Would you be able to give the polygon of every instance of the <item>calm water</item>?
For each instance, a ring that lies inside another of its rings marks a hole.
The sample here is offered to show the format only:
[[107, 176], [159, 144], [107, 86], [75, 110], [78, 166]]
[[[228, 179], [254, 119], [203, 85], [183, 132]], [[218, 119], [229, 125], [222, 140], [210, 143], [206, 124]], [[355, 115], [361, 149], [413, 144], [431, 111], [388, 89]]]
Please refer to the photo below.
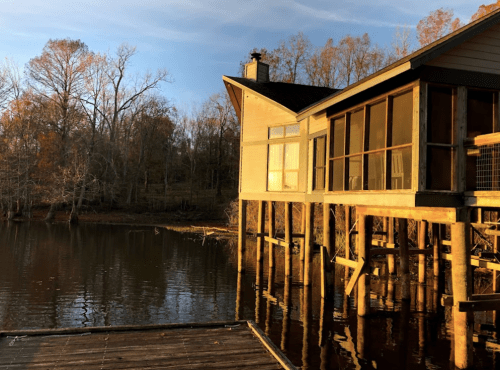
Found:
[[[278, 253], [276, 273], [270, 285], [266, 262], [260, 284], [256, 286], [255, 246], [248, 242], [247, 274], [237, 276], [235, 247], [227, 243], [150, 227], [83, 225], [70, 228], [66, 225], [37, 223], [0, 223], [0, 329], [44, 328], [232, 320], [236, 318], [255, 320], [275, 343], [298, 367], [314, 369], [453, 369], [450, 361], [453, 336], [450, 311], [437, 308], [432, 287], [425, 287], [425, 310], [414, 302], [403, 306], [398, 299], [398, 281], [393, 285], [383, 278], [372, 279], [372, 317], [363, 320], [356, 315], [354, 300], [344, 297], [343, 269], [337, 271], [335, 300], [333, 304], [322, 304], [318, 289], [319, 283], [318, 258], [314, 260], [313, 289], [304, 291], [298, 284], [284, 285], [283, 257]], [[491, 314], [478, 314], [473, 331], [476, 335], [475, 364], [477, 369], [490, 369], [500, 366], [500, 346], [497, 342], [497, 334], [493, 331]], [[294, 255], [294, 281], [298, 280], [298, 261]], [[414, 298], [420, 293], [414, 288]]]

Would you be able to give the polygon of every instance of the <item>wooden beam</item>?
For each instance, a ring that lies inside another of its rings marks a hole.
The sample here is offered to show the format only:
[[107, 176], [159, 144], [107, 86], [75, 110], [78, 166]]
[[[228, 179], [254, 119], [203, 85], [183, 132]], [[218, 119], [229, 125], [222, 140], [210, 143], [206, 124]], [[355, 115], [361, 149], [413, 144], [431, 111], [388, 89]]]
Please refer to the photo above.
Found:
[[363, 270], [365, 266], [365, 260], [361, 258], [357, 263], [357, 265], [345, 290], [347, 295], [350, 295], [354, 287], [357, 282], [359, 277]]
[[[485, 301], [496, 300], [500, 300], [500, 293], [494, 293], [490, 294], [473, 294], [471, 297], [471, 301]], [[444, 306], [453, 306], [454, 302], [453, 295], [442, 295], [441, 304]]]
[[500, 299], [496, 298], [498, 299], [482, 300], [458, 301], [458, 312], [484, 311], [493, 311], [500, 310]]
[[376, 239], [372, 239], [372, 246], [375, 246], [387, 248], [394, 248], [395, 246], [395, 244], [394, 243], [390, 243], [382, 240]]
[[337, 263], [344, 266], [351, 268], [356, 269], [358, 265], [358, 262], [340, 257], [336, 256], [333, 262]]
[[[496, 271], [500, 271], [500, 263], [497, 263], [489, 261], [479, 259], [477, 256], [471, 256], [470, 266], [475, 266], [490, 269]], [[453, 263], [453, 255], [449, 253], [442, 253], [440, 257], [444, 260], [452, 261]]]
[[268, 237], [267, 236], [263, 238], [270, 244], [276, 245], [284, 247], [293, 247], [293, 243], [289, 243], [285, 241], [285, 240]]
[[[400, 253], [400, 249], [386, 248], [371, 248], [370, 251], [370, 255], [395, 255]], [[429, 249], [422, 249], [408, 248], [408, 254], [411, 255], [431, 255], [433, 254], [433, 250], [428, 248]]]
[[408, 219], [413, 219], [418, 221], [425, 220], [430, 222], [445, 223], [453, 223], [459, 221], [464, 216], [460, 209], [454, 208], [432, 207], [396, 207], [374, 206], [356, 206], [357, 214], [361, 214], [384, 217], [392, 217]]
[[441, 240], [441, 243], [442, 245], [451, 246], [451, 240]]

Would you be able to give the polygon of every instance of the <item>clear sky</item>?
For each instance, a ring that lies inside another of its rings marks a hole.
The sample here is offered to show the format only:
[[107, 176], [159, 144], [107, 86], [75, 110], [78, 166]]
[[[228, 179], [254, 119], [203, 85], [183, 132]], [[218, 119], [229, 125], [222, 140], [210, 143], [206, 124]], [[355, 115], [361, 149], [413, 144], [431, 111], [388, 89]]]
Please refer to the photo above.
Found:
[[237, 75], [240, 61], [248, 57], [248, 53], [253, 47], [275, 49], [281, 40], [302, 30], [315, 46], [323, 46], [329, 37], [337, 41], [347, 34], [360, 35], [367, 31], [374, 43], [380, 46], [389, 46], [396, 27], [406, 25], [414, 29], [419, 20], [440, 7], [453, 9], [456, 16], [466, 23], [483, 2], [474, 0], [438, 0], [434, 1], [404, 0], [229, 0], [14, 0], [0, 0], [0, 42], [1, 58], [9, 57], [23, 67], [32, 57], [39, 56], [47, 40], [63, 38], [79, 39], [88, 45], [90, 50], [98, 52], [113, 51], [123, 42], [137, 47], [137, 54], [133, 60], [135, 71], [153, 71], [159, 68], [167, 68], [173, 79], [173, 83], [162, 85], [162, 93], [185, 112], [202, 103], [212, 94], [223, 90], [222, 75]]

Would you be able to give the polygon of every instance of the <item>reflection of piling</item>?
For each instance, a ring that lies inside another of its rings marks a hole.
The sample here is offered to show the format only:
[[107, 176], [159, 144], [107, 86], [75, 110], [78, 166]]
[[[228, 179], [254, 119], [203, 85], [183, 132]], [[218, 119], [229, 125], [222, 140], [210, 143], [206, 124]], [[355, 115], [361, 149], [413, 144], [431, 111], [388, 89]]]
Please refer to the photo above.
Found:
[[242, 273], [238, 273], [237, 280], [237, 287], [236, 302], [235, 315], [235, 319], [236, 321], [241, 320], [243, 316], [242, 307], [242, 293], [243, 295], [242, 288], [242, 282], [243, 278]]
[[330, 352], [331, 346], [328, 339], [328, 332], [333, 320], [333, 307], [328, 304], [325, 299], [321, 299], [320, 315], [319, 332], [319, 340], [318, 344], [321, 349], [320, 356], [320, 369], [325, 370], [329, 368], [329, 360], [331, 355]]
[[410, 302], [406, 301], [402, 301], [401, 304], [400, 318], [399, 331], [399, 339], [398, 337], [399, 345], [399, 368], [403, 369], [407, 369], [407, 361], [409, 349], [409, 341], [408, 334], [409, 330], [410, 312]]
[[358, 286], [358, 302], [357, 311], [359, 316], [365, 316], [369, 314], [370, 308], [370, 277], [369, 273], [370, 263], [370, 253], [369, 249], [371, 245], [372, 227], [372, 223], [373, 217], [361, 214], [357, 216], [358, 218], [358, 240], [357, 244], [358, 254], [358, 263], [363, 263], [364, 261], [365, 266], [358, 279], [357, 288]]
[[306, 204], [306, 222], [305, 239], [304, 262], [304, 277], [303, 282], [304, 286], [311, 286], [312, 282], [311, 280], [312, 276], [312, 272], [311, 268], [313, 251], [313, 237], [314, 215], [314, 207], [312, 203], [308, 202]]
[[422, 284], [419, 284], [417, 287], [417, 311], [422, 312], [424, 313], [426, 304], [425, 295], [426, 286]]
[[293, 213], [292, 206], [292, 202], [285, 202], [284, 207], [285, 205], [285, 266], [285, 279], [287, 280], [292, 278], [292, 234], [293, 228], [292, 211]]
[[409, 255], [408, 246], [408, 230], [407, 219], [401, 218], [398, 220], [399, 226], [399, 239], [400, 259], [401, 281], [401, 300], [411, 300], [410, 285]]
[[[270, 238], [274, 238], [275, 234], [275, 211], [274, 202], [270, 201], [269, 201], [267, 207], [268, 205], [268, 233]], [[268, 246], [269, 250], [268, 254], [269, 260], [269, 268], [275, 268], [275, 248], [273, 243], [269, 241]]]
[[245, 270], [244, 261], [246, 249], [246, 221], [247, 201], [239, 198], [239, 217], [238, 240], [238, 272], [243, 273]]
[[268, 285], [267, 292], [269, 296], [268, 296], [266, 308], [266, 335], [269, 335], [272, 324], [272, 316], [273, 306], [272, 301], [268, 298], [275, 295], [275, 269], [271, 267], [269, 267], [268, 274]]
[[303, 301], [302, 312], [303, 334], [302, 361], [302, 369], [309, 369], [309, 349], [310, 335], [312, 312], [312, 296], [311, 287], [304, 286], [303, 293], [304, 294]]
[[368, 347], [370, 339], [369, 336], [369, 328], [368, 319], [364, 317], [358, 316], [357, 321], [357, 352], [359, 359], [367, 360]]
[[453, 310], [455, 353], [455, 366], [460, 369], [465, 369], [471, 367], [473, 360], [472, 356], [473, 332], [473, 312], [459, 312], [459, 301], [468, 301], [472, 294], [472, 285], [470, 261], [470, 224], [463, 222], [452, 223], [452, 255], [453, 257], [451, 270], [452, 274], [453, 298], [454, 302]]
[[291, 279], [285, 279], [284, 290], [284, 299], [282, 331], [281, 342], [281, 348], [284, 352], [288, 346], [289, 340], [290, 325], [291, 317], [290, 319], [291, 309]]

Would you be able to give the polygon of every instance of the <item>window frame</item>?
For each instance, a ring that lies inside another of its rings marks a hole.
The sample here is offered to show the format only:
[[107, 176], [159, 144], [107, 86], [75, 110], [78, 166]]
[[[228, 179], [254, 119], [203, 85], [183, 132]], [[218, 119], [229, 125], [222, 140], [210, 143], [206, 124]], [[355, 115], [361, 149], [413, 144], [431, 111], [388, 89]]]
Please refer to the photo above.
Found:
[[[300, 145], [301, 134], [300, 131], [300, 123], [293, 123], [289, 124], [268, 126], [267, 160], [267, 166], [266, 189], [267, 192], [298, 192], [300, 185]], [[282, 145], [282, 151], [280, 161], [281, 167], [280, 171], [274, 170], [270, 172], [281, 172], [281, 189], [271, 190], [269, 186], [270, 164], [271, 157], [270, 156], [270, 150], [272, 145]], [[298, 144], [298, 156], [297, 154], [298, 161], [296, 169], [285, 169], [286, 153], [286, 144]], [[291, 189], [285, 189], [285, 181], [287, 173], [297, 173], [297, 182], [295, 187]], [[277, 128], [283, 127], [283, 136], [271, 138], [270, 130]], [[298, 126], [298, 133], [290, 136], [286, 136], [286, 129], [291, 126]]]
[[[403, 189], [392, 189], [391, 178], [392, 171], [390, 154], [395, 150], [402, 150], [408, 148], [413, 148], [415, 143], [411, 142], [393, 146], [388, 146], [392, 139], [392, 128], [393, 100], [394, 98], [408, 93], [412, 94], [416, 84], [411, 83], [382, 95], [373, 98], [329, 117], [328, 118], [328, 131], [327, 162], [328, 182], [325, 188], [326, 193], [331, 193], [361, 191], [365, 192], [396, 191], [402, 191], [407, 192], [413, 190], [413, 182], [412, 175], [410, 175], [410, 187]], [[367, 135], [367, 127], [369, 124], [369, 119], [370, 107], [374, 106], [385, 101], [384, 147], [375, 149], [369, 150], [369, 135]], [[362, 108], [364, 111], [362, 130], [362, 149], [360, 153], [349, 153], [350, 139], [350, 123], [351, 115], [361, 110]], [[379, 154], [383, 152], [383, 160], [382, 189], [369, 189], [368, 180], [368, 168], [367, 163], [369, 155]], [[349, 158], [361, 157], [361, 189], [357, 190], [350, 189], [349, 178]], [[340, 119], [344, 119], [344, 151], [343, 155], [333, 156], [334, 145], [331, 140], [335, 140], [334, 135], [334, 122]], [[342, 161], [343, 165], [342, 191], [338, 189], [334, 190], [332, 176], [335, 161]]]
[[[326, 187], [327, 171], [328, 155], [327, 157], [328, 151], [327, 146], [328, 140], [327, 133], [313, 138], [313, 154], [312, 189], [314, 191], [325, 191]], [[324, 162], [322, 166], [317, 166], [317, 158], [318, 150], [317, 152], [318, 139], [324, 139], [323, 146]], [[317, 180], [317, 170], [322, 168], [323, 172], [323, 182], [322, 187], [318, 187]]]

